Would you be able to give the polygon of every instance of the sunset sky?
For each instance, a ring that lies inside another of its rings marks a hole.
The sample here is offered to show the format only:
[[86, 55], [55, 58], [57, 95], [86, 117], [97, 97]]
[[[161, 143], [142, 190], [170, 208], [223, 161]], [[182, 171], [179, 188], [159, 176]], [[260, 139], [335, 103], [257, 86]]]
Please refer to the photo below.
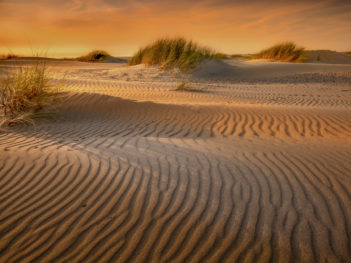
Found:
[[266, 46], [287, 40], [291, 40], [310, 49], [329, 49], [341, 51], [351, 51], [351, 0], [345, 0], [237, 0], [98, 0], [0, 0], [0, 53], [7, 53], [12, 52], [26, 55], [31, 53], [32, 48], [35, 52], [46, 50], [49, 56], [55, 57], [80, 55], [92, 49], [103, 49], [117, 56], [125, 56], [130, 55], [139, 47], [159, 37], [168, 36], [183, 36], [228, 54], [237, 53], [248, 53], [257, 51]]

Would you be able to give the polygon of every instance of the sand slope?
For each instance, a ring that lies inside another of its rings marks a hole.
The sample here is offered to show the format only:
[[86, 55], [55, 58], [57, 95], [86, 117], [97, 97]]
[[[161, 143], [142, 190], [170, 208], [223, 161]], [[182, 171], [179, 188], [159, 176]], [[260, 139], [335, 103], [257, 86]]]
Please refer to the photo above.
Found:
[[307, 51], [307, 54], [308, 58], [307, 62], [311, 63], [319, 63], [340, 64], [351, 64], [351, 55], [333, 51], [329, 50], [315, 50], [311, 51]]
[[[226, 61], [221, 65], [229, 70], [225, 74], [219, 71], [210, 78], [204, 74], [214, 63], [206, 65], [191, 77], [191, 85], [202, 92], [178, 92], [173, 90], [182, 80], [166, 72], [140, 66], [128, 68], [118, 64], [89, 64], [65, 61], [50, 63], [57, 80], [66, 72], [65, 99], [57, 108], [57, 119], [40, 122], [36, 127], [19, 126], [9, 129], [2, 129], [0, 135], [0, 262], [325, 262], [349, 262], [351, 258], [351, 104], [350, 66], [320, 68], [314, 64], [300, 66], [275, 63], [273, 67], [267, 64]], [[3, 72], [8, 70], [10, 64], [3, 62], [0, 67]], [[243, 72], [240, 79], [234, 77], [236, 69]], [[271, 73], [280, 66], [280, 74]], [[251, 77], [252, 71], [259, 74]]]

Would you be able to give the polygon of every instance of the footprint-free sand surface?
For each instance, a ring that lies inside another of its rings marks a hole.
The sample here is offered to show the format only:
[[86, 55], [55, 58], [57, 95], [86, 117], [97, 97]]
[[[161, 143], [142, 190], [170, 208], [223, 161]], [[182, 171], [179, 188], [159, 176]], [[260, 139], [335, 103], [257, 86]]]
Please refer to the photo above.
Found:
[[[57, 113], [54, 119], [40, 121], [34, 126], [3, 127], [0, 132], [0, 262], [351, 262], [351, 64], [298, 64], [237, 61], [233, 60], [205, 62], [189, 77], [141, 65], [130, 67], [123, 63], [87, 63], [59, 60], [49, 60], [48, 65], [54, 81], [64, 78], [62, 101], [55, 107]], [[0, 72], [3, 76], [17, 64], [12, 61], [0, 61]], [[196, 92], [173, 90], [185, 79]], [[33, 63], [29, 59], [16, 61], [24, 64]]]

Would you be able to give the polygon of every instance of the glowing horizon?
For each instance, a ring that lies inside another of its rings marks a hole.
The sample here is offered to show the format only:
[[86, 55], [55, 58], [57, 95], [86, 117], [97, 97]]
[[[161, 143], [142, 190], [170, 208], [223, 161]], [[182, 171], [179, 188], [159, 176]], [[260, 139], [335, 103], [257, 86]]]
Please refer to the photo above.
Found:
[[81, 55], [93, 49], [103, 49], [116, 56], [130, 56], [140, 47], [160, 37], [183, 36], [227, 54], [244, 53], [252, 53], [276, 43], [290, 40], [309, 49], [330, 49], [340, 51], [351, 51], [351, 2], [344, 0], [316, 0], [307, 2], [299, 0], [293, 2], [285, 0], [280, 1], [266, 0], [237, 1], [223, 0], [195, 0], [190, 2], [183, 0], [176, 1], [166, 0], [114, 0], [77, 0], [73, 1], [63, 0], [0, 0], [0, 15], [1, 19], [0, 54], [12, 52], [16, 54], [27, 55], [38, 52], [44, 52], [51, 57], [73, 57]]

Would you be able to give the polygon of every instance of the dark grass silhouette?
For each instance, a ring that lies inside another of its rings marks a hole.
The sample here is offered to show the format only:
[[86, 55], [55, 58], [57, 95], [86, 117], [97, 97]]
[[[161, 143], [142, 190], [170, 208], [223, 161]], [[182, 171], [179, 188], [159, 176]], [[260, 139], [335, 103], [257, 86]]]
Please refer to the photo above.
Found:
[[20, 57], [19, 56], [15, 54], [9, 53], [10, 54], [6, 54], [0, 55], [0, 59], [5, 60], [12, 59]]
[[87, 62], [101, 62], [106, 60], [110, 58], [111, 57], [110, 54], [105, 51], [101, 50], [94, 50], [85, 55], [77, 58], [78, 61]]

